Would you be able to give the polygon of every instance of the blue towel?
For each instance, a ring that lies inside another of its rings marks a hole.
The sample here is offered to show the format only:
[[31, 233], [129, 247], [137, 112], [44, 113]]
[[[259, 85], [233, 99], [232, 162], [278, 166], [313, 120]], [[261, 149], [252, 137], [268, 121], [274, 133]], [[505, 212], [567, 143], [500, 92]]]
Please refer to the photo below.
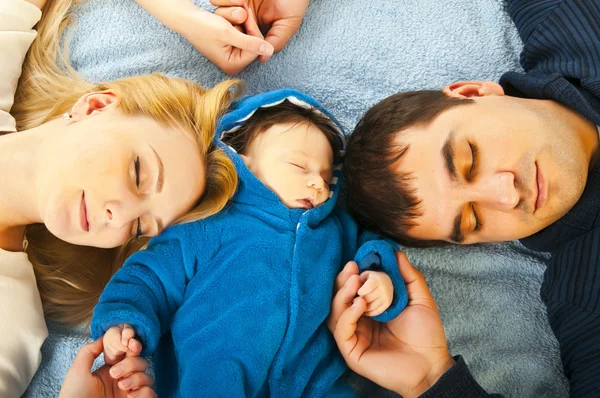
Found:
[[[395, 92], [413, 89], [437, 89], [456, 80], [498, 80], [503, 71], [520, 70], [518, 62], [522, 44], [501, 0], [418, 0], [366, 2], [362, 0], [313, 0], [300, 30], [282, 53], [275, 55], [266, 65], [253, 64], [238, 76], [247, 80], [250, 94], [292, 86], [314, 97], [333, 113], [349, 132], [370, 105]], [[486, 389], [514, 397], [568, 397], [568, 385], [562, 373], [557, 343], [551, 331], [539, 293], [546, 256], [525, 250], [518, 242], [467, 247], [408, 250], [409, 259], [423, 271], [438, 303], [452, 353], [463, 355], [477, 379]], [[98, 81], [157, 71], [188, 78], [209, 86], [226, 77], [182, 38], [162, 26], [131, 0], [91, 0], [76, 9], [75, 27], [71, 31], [70, 53], [75, 67], [91, 80]], [[84, 339], [50, 325], [51, 336], [43, 349], [43, 364], [28, 393], [29, 397], [55, 397], [70, 362]], [[361, 396], [387, 396], [363, 379], [351, 378]], [[208, 0], [201, 0], [196, 3], [208, 8]]]

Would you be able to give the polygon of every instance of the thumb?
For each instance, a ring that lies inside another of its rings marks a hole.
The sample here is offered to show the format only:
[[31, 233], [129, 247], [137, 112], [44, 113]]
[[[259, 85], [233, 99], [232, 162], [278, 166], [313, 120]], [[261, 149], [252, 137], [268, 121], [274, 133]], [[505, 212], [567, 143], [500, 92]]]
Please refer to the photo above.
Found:
[[[291, 38], [298, 30], [302, 21], [302, 17], [296, 17], [292, 18], [284, 19], [274, 21], [265, 38], [265, 40], [271, 44], [276, 52], [282, 51]], [[259, 62], [265, 63], [271, 56], [260, 55]]]
[[266, 56], [272, 55], [274, 50], [273, 46], [268, 42], [260, 38], [248, 35], [239, 31], [232, 27], [229, 32], [228, 43], [234, 47], [241, 49], [242, 51], [246, 51], [250, 53], [255, 54]]
[[410, 302], [420, 302], [435, 303], [433, 297], [421, 272], [414, 267], [403, 252], [397, 250], [396, 257], [400, 272], [404, 280], [406, 287], [410, 306]]
[[74, 368], [80, 369], [84, 369], [90, 372], [96, 358], [102, 353], [103, 349], [103, 341], [101, 337], [95, 341], [91, 343], [86, 344], [81, 348], [76, 356], [72, 366]]
[[340, 316], [333, 332], [334, 338], [343, 357], [346, 358], [352, 354], [354, 350], [359, 344], [359, 339], [356, 333], [358, 322], [359, 320], [366, 310], [366, 302], [361, 298], [356, 298], [353, 305], [346, 309]]

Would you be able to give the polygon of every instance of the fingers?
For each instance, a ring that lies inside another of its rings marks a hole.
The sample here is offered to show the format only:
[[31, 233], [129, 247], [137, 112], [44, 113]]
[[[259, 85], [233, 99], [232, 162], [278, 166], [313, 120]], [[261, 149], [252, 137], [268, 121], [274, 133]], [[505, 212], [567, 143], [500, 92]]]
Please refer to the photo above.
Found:
[[238, 48], [244, 51], [254, 54], [265, 55], [269, 56], [272, 55], [274, 50], [272, 45], [264, 40], [260, 38], [242, 33], [238, 30], [232, 28], [228, 31], [228, 35], [226, 42], [234, 47]]
[[[361, 272], [360, 277], [361, 281], [364, 282], [363, 286], [358, 290], [358, 295], [362, 297], [366, 296], [375, 291], [379, 286], [379, 281], [377, 277], [375, 272], [370, 271], [366, 271], [362, 273]], [[371, 300], [366, 299], [366, 301], [368, 304]]]
[[240, 7], [219, 7], [213, 12], [218, 16], [222, 17], [228, 21], [233, 25], [239, 25], [245, 23], [248, 17], [248, 13], [244, 8]]
[[343, 286], [335, 295], [332, 301], [330, 314], [327, 320], [328, 327], [332, 332], [335, 328], [339, 318], [342, 314], [352, 303], [361, 283], [360, 279], [358, 275], [351, 275]]
[[75, 358], [72, 368], [85, 368], [85, 370], [90, 371], [93, 365], [94, 360], [102, 353], [103, 349], [103, 341], [101, 337], [100, 339], [82, 346]]
[[133, 328], [129, 325], [124, 325], [122, 326], [121, 339], [121, 345], [124, 347], [128, 347], [130, 338], [131, 339], [135, 337], [135, 332]]
[[109, 372], [112, 378], [116, 379], [129, 376], [130, 375], [139, 372], [146, 372], [148, 365], [147, 361], [143, 358], [139, 357], [127, 357], [114, 366], [112, 366]]
[[[133, 337], [135, 333], [134, 329], [128, 325], [118, 325], [110, 328], [105, 334], [103, 338], [105, 362], [110, 365], [116, 364], [118, 362], [127, 354], [131, 354], [129, 348], [130, 341], [134, 340]], [[133, 342], [131, 347], [138, 348]]]
[[338, 347], [344, 358], [348, 358], [352, 357], [356, 358], [356, 354], [360, 354], [360, 350], [364, 351], [364, 347], [360, 346], [359, 338], [356, 332], [358, 323], [359, 320], [364, 313], [366, 308], [366, 304], [363, 299], [357, 298], [352, 305], [343, 312], [339, 318], [337, 323], [333, 331], [333, 335]]
[[378, 300], [378, 302], [369, 304], [367, 306], [367, 310], [365, 311], [365, 315], [371, 317], [375, 317], [383, 313], [387, 307], [385, 304]]
[[210, 0], [210, 3], [215, 6], [220, 7], [237, 6], [241, 6], [245, 5], [246, 1], [247, 0]]
[[134, 338], [133, 338], [131, 339], [130, 339], [127, 346], [128, 350], [126, 353], [127, 358], [128, 357], [133, 356], [139, 356], [141, 353], [142, 349], [142, 345], [140, 341]]
[[353, 261], [349, 261], [346, 265], [342, 270], [337, 276], [335, 281], [334, 294], [342, 288], [346, 283], [350, 276], [354, 275], [358, 275], [358, 265]]
[[[274, 21], [265, 38], [265, 40], [273, 46], [275, 52], [281, 51], [300, 27], [302, 21], [302, 17], [292, 17], [287, 19], [282, 19]], [[259, 62], [264, 63], [273, 55], [265, 55], [261, 54], [259, 57]]]
[[419, 304], [423, 304], [438, 311], [434, 299], [421, 272], [414, 267], [409, 261], [403, 252], [397, 251], [396, 256], [400, 272], [405, 282], [410, 306], [410, 302], [414, 302]]
[[119, 380], [118, 385], [119, 389], [126, 391], [129, 390], [133, 390], [138, 389], [145, 386], [151, 387], [154, 382], [153, 378], [149, 375], [142, 372], [138, 372], [126, 377]]
[[135, 390], [132, 391], [127, 394], [127, 398], [157, 398], [157, 395], [151, 387], [142, 387], [141, 389]]

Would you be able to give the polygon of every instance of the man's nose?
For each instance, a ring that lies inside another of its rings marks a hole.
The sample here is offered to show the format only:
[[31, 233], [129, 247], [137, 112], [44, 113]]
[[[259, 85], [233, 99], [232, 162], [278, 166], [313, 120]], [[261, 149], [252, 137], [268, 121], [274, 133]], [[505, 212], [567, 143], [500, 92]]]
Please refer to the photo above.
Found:
[[472, 194], [473, 198], [473, 202], [486, 204], [503, 211], [508, 211], [514, 209], [520, 201], [520, 195], [515, 185], [515, 175], [511, 172], [499, 172], [481, 180], [474, 185]]

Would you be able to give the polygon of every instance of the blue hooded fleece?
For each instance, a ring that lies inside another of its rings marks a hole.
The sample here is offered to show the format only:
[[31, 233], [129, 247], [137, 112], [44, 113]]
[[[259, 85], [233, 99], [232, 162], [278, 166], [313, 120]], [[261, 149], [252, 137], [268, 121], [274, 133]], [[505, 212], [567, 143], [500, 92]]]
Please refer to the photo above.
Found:
[[[335, 277], [347, 261], [356, 260], [361, 270], [384, 270], [394, 282], [394, 298], [390, 308], [375, 319], [385, 321], [395, 317], [406, 306], [407, 296], [394, 254], [395, 245], [370, 233], [360, 233], [351, 216], [334, 206], [341, 186], [341, 165], [335, 165], [330, 199], [314, 209], [290, 209], [249, 171], [240, 157], [231, 148], [225, 148], [233, 160], [239, 176], [238, 191], [227, 208], [216, 215], [200, 221], [174, 226], [150, 241], [148, 248], [133, 255], [109, 282], [94, 311], [91, 334], [97, 339], [111, 327], [122, 323], [131, 324], [143, 345], [143, 357], [155, 353], [156, 385], [159, 396], [215, 397], [270, 396], [276, 397], [353, 396], [352, 390], [338, 379], [347, 368], [324, 322], [329, 312]], [[234, 105], [234, 109], [222, 118], [219, 124], [217, 137], [232, 133], [260, 107], [268, 107], [288, 100], [299, 106], [309, 107], [332, 118], [314, 99], [293, 90], [282, 90], [245, 98]], [[339, 142], [343, 152], [345, 138], [341, 127], [335, 122], [339, 130]]]

